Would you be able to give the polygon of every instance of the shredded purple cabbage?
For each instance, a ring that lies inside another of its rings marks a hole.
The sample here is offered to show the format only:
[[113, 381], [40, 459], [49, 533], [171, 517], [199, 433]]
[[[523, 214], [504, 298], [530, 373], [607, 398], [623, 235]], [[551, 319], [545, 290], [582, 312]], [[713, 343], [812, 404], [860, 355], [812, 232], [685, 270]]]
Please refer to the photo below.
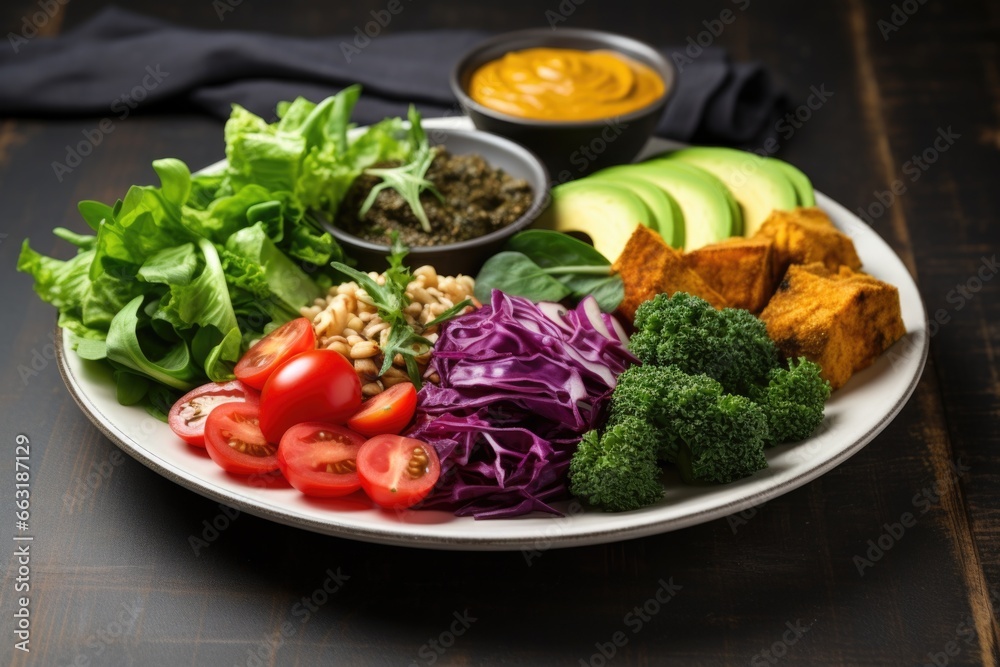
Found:
[[434, 445], [442, 464], [442, 475], [434, 491], [420, 507], [449, 510], [478, 518], [506, 518], [537, 511], [559, 514], [548, 502], [568, 497], [566, 471], [581, 435], [595, 426], [620, 373], [637, 361], [627, 350], [611, 316], [602, 315], [590, 297], [570, 311], [555, 304], [538, 304], [493, 290], [490, 304], [446, 323], [435, 345], [430, 367], [440, 375], [440, 386], [428, 384], [418, 393], [417, 422], [407, 435]]

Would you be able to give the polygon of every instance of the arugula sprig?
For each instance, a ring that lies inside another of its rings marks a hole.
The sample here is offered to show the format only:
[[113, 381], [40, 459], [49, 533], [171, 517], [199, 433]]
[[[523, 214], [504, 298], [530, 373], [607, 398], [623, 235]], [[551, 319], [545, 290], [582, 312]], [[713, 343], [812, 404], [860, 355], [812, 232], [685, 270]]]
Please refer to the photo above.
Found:
[[433, 343], [422, 335], [426, 329], [439, 324], [459, 314], [473, 302], [467, 299], [453, 306], [425, 325], [410, 325], [405, 316], [405, 309], [412, 302], [406, 294], [407, 285], [413, 280], [413, 273], [402, 263], [410, 250], [399, 241], [398, 234], [393, 232], [391, 251], [388, 257], [389, 268], [384, 272], [385, 284], [381, 285], [367, 274], [339, 262], [333, 262], [331, 266], [353, 280], [369, 294], [382, 320], [390, 325], [387, 341], [382, 347], [384, 359], [379, 375], [383, 374], [390, 369], [396, 354], [400, 354], [404, 360], [410, 379], [418, 390], [422, 387], [422, 379], [416, 358], [429, 351]]
[[394, 168], [368, 168], [363, 173], [379, 177], [383, 180], [372, 188], [358, 213], [359, 219], [363, 219], [375, 202], [377, 197], [382, 190], [389, 188], [396, 190], [404, 199], [420, 222], [422, 229], [429, 234], [433, 231], [420, 199], [421, 194], [425, 189], [434, 194], [439, 200], [443, 201], [443, 196], [425, 176], [437, 153], [430, 145], [421, 124], [421, 117], [412, 104], [407, 112], [410, 123], [410, 141], [415, 150], [413, 157], [410, 162]]

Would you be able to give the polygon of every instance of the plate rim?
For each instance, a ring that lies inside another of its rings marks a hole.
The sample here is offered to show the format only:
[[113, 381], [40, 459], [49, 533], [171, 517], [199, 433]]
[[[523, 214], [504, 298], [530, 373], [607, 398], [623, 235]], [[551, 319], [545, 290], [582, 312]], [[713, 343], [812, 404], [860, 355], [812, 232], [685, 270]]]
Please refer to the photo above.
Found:
[[[66, 343], [69, 333], [55, 325], [56, 363], [64, 383], [80, 409], [104, 436], [133, 458], [161, 476], [195, 493], [265, 519], [327, 535], [386, 545], [420, 548], [471, 551], [510, 551], [544, 546], [544, 550], [615, 542], [669, 532], [725, 517], [761, 504], [803, 486], [842, 464], [866, 446], [893, 421], [910, 399], [922, 377], [929, 350], [930, 337], [924, 327], [920, 340], [919, 358], [910, 381], [894, 405], [869, 429], [829, 458], [767, 488], [679, 516], [630, 525], [594, 528], [587, 532], [551, 536], [551, 530], [529, 531], [523, 536], [476, 536], [474, 532], [463, 536], [423, 535], [397, 531], [387, 524], [371, 529], [337, 522], [336, 513], [331, 511], [331, 520], [323, 521], [300, 515], [293, 508], [282, 510], [261, 503], [237, 491], [219, 487], [211, 481], [196, 476], [157, 456], [155, 452], [129, 440], [129, 436], [105, 414], [87, 393], [68, 365]], [[836, 208], [870, 233], [903, 267], [919, 302], [923, 323], [927, 321], [925, 304], [914, 279], [899, 256], [877, 232], [840, 204], [817, 191], [817, 204], [824, 208]], [[431, 125], [460, 122], [467, 118], [427, 119]], [[669, 146], [675, 143], [655, 137], [651, 142]], [[468, 517], [456, 517], [455, 520], [477, 521]], [[204, 170], [215, 168], [221, 163], [213, 163]]]

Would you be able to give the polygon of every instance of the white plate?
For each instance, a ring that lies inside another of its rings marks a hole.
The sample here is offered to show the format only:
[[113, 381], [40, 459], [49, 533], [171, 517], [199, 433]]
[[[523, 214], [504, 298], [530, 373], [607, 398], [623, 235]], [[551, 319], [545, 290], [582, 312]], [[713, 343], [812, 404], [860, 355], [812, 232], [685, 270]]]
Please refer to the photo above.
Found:
[[[669, 531], [720, 518], [760, 504], [807, 483], [845, 461], [872, 440], [897, 415], [913, 391], [923, 369], [928, 346], [924, 306], [910, 274], [889, 246], [871, 229], [842, 206], [817, 192], [817, 203], [852, 240], [867, 272], [898, 287], [907, 334], [892, 349], [834, 394], [827, 405], [824, 423], [813, 437], [801, 443], [776, 447], [767, 451], [769, 467], [751, 477], [728, 485], [697, 487], [668, 482], [664, 499], [654, 506], [627, 513], [570, 512], [562, 519], [540, 514], [515, 519], [478, 521], [430, 511], [384, 512], [360, 496], [328, 501], [310, 500], [291, 488], [258, 488], [221, 470], [199, 449], [184, 444], [163, 423], [148, 416], [141, 408], [119, 406], [109, 371], [101, 365], [82, 360], [69, 350], [66, 333], [59, 340], [59, 368], [71, 393], [90, 420], [124, 451], [156, 472], [197, 493], [273, 521], [341, 537], [402, 546], [467, 550], [533, 550], [610, 542]], [[427, 120], [427, 126], [470, 127], [467, 118]], [[655, 138], [645, 152], [661, 152], [672, 145]]]

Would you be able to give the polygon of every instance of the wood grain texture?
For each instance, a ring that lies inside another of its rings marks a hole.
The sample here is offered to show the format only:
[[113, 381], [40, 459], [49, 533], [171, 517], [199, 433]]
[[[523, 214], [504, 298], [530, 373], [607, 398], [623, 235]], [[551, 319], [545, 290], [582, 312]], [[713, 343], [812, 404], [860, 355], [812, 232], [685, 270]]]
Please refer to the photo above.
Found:
[[[955, 455], [944, 418], [941, 394], [929, 388], [917, 394], [916, 399], [924, 410], [926, 424], [924, 433], [928, 448], [928, 464], [932, 469], [936, 484], [954, 490], [941, 495], [941, 503], [945, 513], [945, 523], [968, 590], [971, 614], [980, 643], [980, 654], [984, 665], [996, 665], [998, 629], [978, 550], [971, 532], [970, 521], [954, 466]], [[896, 36], [909, 22], [889, 16], [890, 26], [883, 18], [875, 22], [875, 28], [860, 0], [851, 0], [849, 7], [850, 33], [857, 65], [860, 94], [868, 126], [874, 139], [874, 149], [886, 186], [902, 180], [898, 166], [906, 161], [895, 158], [889, 142], [897, 137], [889, 133], [886, 117], [889, 110], [884, 103], [869, 43], [877, 33], [885, 44], [891, 39], [906, 39]], [[896, 248], [911, 272], [919, 279], [904, 202], [888, 206]], [[952, 145], [942, 139], [940, 146], [950, 150]], [[927, 159], [926, 172], [935, 165]], [[906, 178], [913, 180], [910, 172], [906, 170]], [[937, 145], [928, 149], [937, 152]], [[942, 137], [934, 136], [935, 141]]]
[[[16, 652], [5, 624], [0, 665], [193, 665], [451, 665], [599, 665], [599, 647], [621, 631], [628, 641], [607, 664], [693, 664], [923, 665], [945, 656], [948, 665], [998, 664], [997, 590], [1000, 585], [1000, 482], [997, 356], [1000, 345], [1000, 279], [968, 284], [999, 250], [997, 175], [1000, 171], [1000, 3], [977, 0], [925, 4], [885, 40], [877, 21], [890, 18], [892, 3], [847, 0], [811, 5], [790, 0], [754, 0], [716, 40], [739, 58], [760, 60], [777, 73], [798, 104], [824, 84], [834, 95], [781, 143], [781, 156], [805, 169], [817, 187], [851, 209], [867, 209], [897, 178], [907, 191], [871, 223], [916, 274], [929, 312], [948, 316], [931, 339], [931, 359], [913, 399], [890, 426], [860, 454], [818, 480], [746, 514], [672, 533], [610, 545], [547, 552], [528, 565], [521, 553], [459, 553], [414, 551], [323, 537], [240, 514], [197, 554], [188, 540], [225, 515], [218, 505], [166, 481], [119, 452], [80, 414], [47, 356], [54, 315], [13, 267], [24, 236], [41, 251], [66, 257], [71, 250], [49, 234], [54, 225], [86, 230], [74, 208], [79, 199], [115, 200], [132, 184], [152, 181], [151, 160], [170, 154], [199, 167], [222, 157], [221, 123], [200, 116], [136, 114], [121, 122], [85, 162], [59, 182], [50, 165], [99, 118], [52, 121], [0, 118], [0, 279], [4, 317], [0, 341], [8, 362], [0, 367], [0, 407], [7, 452], [18, 432], [31, 437], [33, 479], [32, 654]], [[303, 36], [348, 33], [386, 3], [242, 2], [221, 19], [210, 1], [136, 2], [121, 6], [201, 28], [265, 30]], [[560, 25], [618, 30], [657, 43], [684, 43], [729, 4], [587, 1]], [[559, 3], [448, 1], [408, 5], [386, 31], [452, 26], [501, 30], [542, 25]], [[856, 562], [904, 512], [915, 516], [913, 526], [861, 574]], [[961, 136], [913, 181], [905, 166], [950, 126]], [[12, 618], [16, 565], [10, 558], [1, 565], [0, 617]], [[653, 599], [663, 580], [683, 587], [637, 628], [635, 609]], [[101, 8], [95, 0], [70, 0], [58, 28], [70, 29]], [[0, 8], [2, 35], [16, 28], [38, 3], [14, 1]], [[0, 461], [0, 508], [12, 507], [12, 455]], [[468, 628], [441, 654], [429, 642], [445, 642], [456, 615], [467, 613]], [[320, 605], [306, 604], [338, 570], [349, 578]]]

